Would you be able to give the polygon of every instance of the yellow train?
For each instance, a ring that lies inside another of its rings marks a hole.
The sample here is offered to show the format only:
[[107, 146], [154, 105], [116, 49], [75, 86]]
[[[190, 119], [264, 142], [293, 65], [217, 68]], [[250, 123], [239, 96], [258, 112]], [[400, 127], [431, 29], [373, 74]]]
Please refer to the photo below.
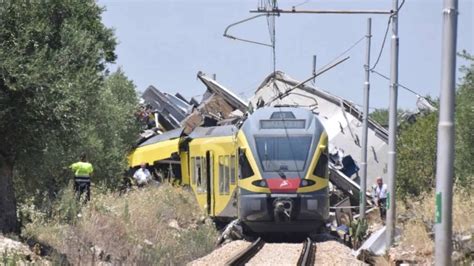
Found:
[[329, 217], [328, 180], [328, 139], [324, 127], [315, 115], [309, 110], [291, 107], [269, 107], [258, 109], [245, 120], [239, 128], [232, 125], [226, 126], [197, 128], [188, 135], [183, 135], [181, 130], [175, 130], [153, 137], [139, 145], [129, 157], [130, 167], [134, 168], [143, 163], [148, 163], [153, 170], [161, 169], [180, 178], [183, 185], [189, 185], [195, 194], [200, 207], [211, 217], [218, 220], [227, 221], [237, 218], [241, 221], [245, 229], [255, 232], [316, 232]]

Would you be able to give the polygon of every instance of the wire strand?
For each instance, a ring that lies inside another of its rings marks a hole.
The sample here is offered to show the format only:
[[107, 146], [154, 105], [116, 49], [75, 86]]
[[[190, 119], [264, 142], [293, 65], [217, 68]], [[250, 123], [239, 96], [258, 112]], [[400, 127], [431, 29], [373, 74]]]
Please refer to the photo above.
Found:
[[309, 2], [311, 0], [306, 0], [298, 4], [293, 6], [293, 8], [301, 6]]
[[379, 62], [380, 59], [386, 42], [387, 34], [388, 36], [389, 27], [391, 23], [391, 19], [389, 18], [386, 29], [383, 40], [381, 46], [380, 50], [379, 51], [378, 56], [375, 63], [374, 64], [370, 69], [371, 70], [375, 69], [375, 68]]
[[388, 20], [387, 25], [382, 43], [378, 55], [376, 62], [374, 64], [370, 69], [371, 70], [375, 69], [375, 68], [379, 62], [380, 59], [385, 45], [388, 34], [389, 28], [390, 28], [391, 20], [394, 15], [398, 15], [398, 14], [400, 10], [403, 6], [405, 2], [405, 0], [403, 0], [399, 7], [398, 7], [397, 11], [390, 15]]
[[[419, 97], [422, 97], [419, 93], [399, 83], [396, 83], [396, 86], [403, 88], [408, 91], [414, 94]], [[390, 78], [385, 75], [382, 74], [376, 71], [371, 69], [370, 71], [373, 73], [374, 73], [383, 78], [390, 81]]]
[[350, 51], [354, 48], [367, 37], [364, 35], [354, 43], [348, 48], [345, 50], [343, 52], [333, 59], [328, 63], [322, 67], [320, 68], [323, 69], [336, 61], [344, 55]]

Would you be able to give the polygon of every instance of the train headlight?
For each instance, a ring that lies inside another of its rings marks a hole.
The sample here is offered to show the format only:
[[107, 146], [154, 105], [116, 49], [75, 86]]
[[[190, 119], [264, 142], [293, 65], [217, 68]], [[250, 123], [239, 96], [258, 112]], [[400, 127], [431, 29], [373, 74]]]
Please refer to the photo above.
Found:
[[307, 179], [302, 179], [300, 183], [300, 187], [305, 187], [310, 186], [315, 184], [315, 181]]
[[253, 185], [260, 187], [268, 187], [267, 182], [263, 179], [261, 180], [257, 180], [252, 182]]

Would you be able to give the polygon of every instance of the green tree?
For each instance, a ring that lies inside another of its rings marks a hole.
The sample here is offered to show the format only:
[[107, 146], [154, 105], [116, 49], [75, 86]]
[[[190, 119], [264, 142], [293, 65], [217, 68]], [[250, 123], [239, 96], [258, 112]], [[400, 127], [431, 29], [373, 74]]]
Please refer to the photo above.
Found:
[[5, 232], [18, 231], [16, 212], [16, 199], [13, 187], [13, 175], [17, 168], [40, 168], [37, 164], [43, 164], [44, 155], [59, 151], [57, 158], [64, 154], [72, 154], [80, 152], [70, 149], [81, 144], [80, 134], [83, 130], [82, 125], [93, 119], [94, 109], [100, 103], [97, 94], [103, 84], [103, 73], [107, 63], [114, 61], [116, 57], [114, 51], [116, 43], [112, 30], [106, 28], [101, 22], [101, 10], [93, 0], [81, 1], [71, 1], [52, 0], [48, 1], [11, 1], [0, 5], [0, 83], [0, 135], [2, 139], [0, 146], [0, 231]]
[[[399, 135], [397, 148], [398, 164], [397, 191], [402, 198], [411, 195], [418, 195], [422, 192], [427, 191], [431, 191], [435, 185], [436, 159], [436, 141], [438, 120], [439, 112], [433, 112], [431, 113], [425, 113], [417, 117], [416, 122], [412, 124], [402, 123], [399, 129]], [[455, 127], [456, 132], [455, 147], [455, 181], [459, 186], [471, 191], [473, 186], [474, 172], [474, 148], [474, 62], [474, 58], [465, 52], [459, 55], [471, 62], [470, 66], [464, 66], [460, 69], [464, 75], [460, 80], [461, 81], [457, 89], [456, 94]]]
[[435, 182], [436, 158], [436, 140], [437, 130], [438, 112], [434, 112], [418, 116], [416, 122], [412, 124], [406, 123], [402, 124], [399, 130], [397, 149], [398, 170], [397, 173], [397, 193], [403, 198], [408, 195], [418, 195], [422, 192], [431, 190], [434, 186]]
[[138, 106], [138, 100], [134, 84], [127, 78], [122, 70], [118, 70], [106, 78], [104, 88], [98, 95], [100, 102], [95, 108], [94, 113], [95, 118], [83, 127], [87, 130], [82, 131], [82, 137], [87, 140], [87, 153], [91, 155], [91, 161], [94, 162], [96, 181], [102, 182], [110, 186], [116, 185], [122, 172], [127, 166], [127, 154], [131, 146], [136, 141], [140, 128], [134, 114]]
[[[388, 128], [389, 120], [389, 110], [385, 108], [379, 108], [381, 109], [376, 109], [370, 113], [369, 114], [369, 118], [373, 120], [382, 126]], [[397, 114], [397, 118], [399, 123], [402, 119], [403, 114], [407, 112], [402, 109], [398, 109]]]
[[459, 55], [470, 62], [470, 66], [462, 66], [461, 71], [464, 75], [458, 88], [456, 98], [456, 154], [455, 160], [456, 174], [456, 181], [463, 187], [470, 189], [473, 187], [474, 171], [474, 90], [474, 57], [465, 51], [464, 51]]
[[370, 113], [369, 112], [369, 117], [373, 120], [379, 124], [384, 127], [388, 127], [388, 123], [389, 117], [388, 109], [384, 108], [380, 108], [382, 109], [376, 109]]

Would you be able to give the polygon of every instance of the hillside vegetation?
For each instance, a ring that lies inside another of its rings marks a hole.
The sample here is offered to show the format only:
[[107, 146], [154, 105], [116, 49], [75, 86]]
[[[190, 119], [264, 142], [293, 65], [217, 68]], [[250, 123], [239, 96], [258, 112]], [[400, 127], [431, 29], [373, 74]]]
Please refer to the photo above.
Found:
[[60, 197], [53, 204], [53, 211], [50, 215], [37, 209], [32, 205], [21, 205], [21, 209], [30, 221], [25, 227], [22, 234], [25, 239], [30, 239], [54, 250], [49, 256], [53, 263], [71, 263], [75, 265], [83, 264], [87, 265], [101, 261], [115, 264], [136, 265], [182, 265], [208, 253], [213, 249], [218, 235], [213, 223], [205, 220], [197, 205], [193, 194], [185, 189], [174, 187], [166, 184], [159, 187], [152, 186], [139, 190], [135, 190], [120, 196], [116, 193], [96, 192], [93, 198], [86, 206], [82, 207], [78, 204], [71, 188], [61, 191]]
[[5, 1], [0, 6], [0, 103], [0, 231], [4, 233], [19, 232], [20, 228], [17, 217], [16, 205], [34, 197], [35, 205], [46, 210], [73, 176], [68, 166], [79, 159], [79, 154], [86, 152], [95, 169], [93, 181], [112, 188], [118, 183], [126, 166], [126, 155], [139, 132], [134, 114], [138, 101], [134, 85], [120, 69], [112, 73], [107, 69], [116, 59], [115, 48], [117, 43], [112, 29], [105, 27], [101, 20], [102, 10], [94, 0], [76, 1]]

